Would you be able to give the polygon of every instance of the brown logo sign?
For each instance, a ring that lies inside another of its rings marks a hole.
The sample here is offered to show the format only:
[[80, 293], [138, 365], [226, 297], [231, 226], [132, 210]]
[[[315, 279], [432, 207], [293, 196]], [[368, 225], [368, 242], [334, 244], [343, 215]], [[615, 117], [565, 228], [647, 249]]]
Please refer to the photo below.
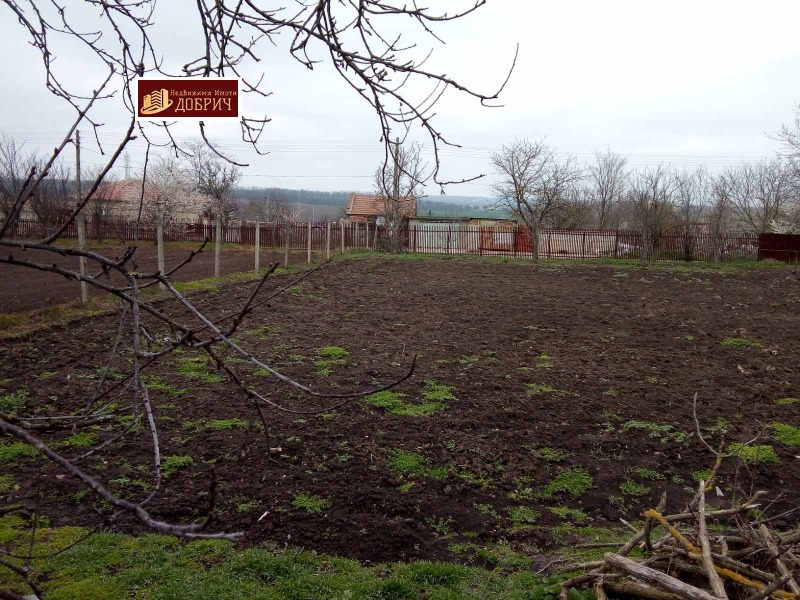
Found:
[[166, 79], [137, 79], [137, 119], [163, 119], [186, 118], [198, 119], [217, 118], [239, 118], [240, 87], [238, 79], [202, 78], [170, 78]]

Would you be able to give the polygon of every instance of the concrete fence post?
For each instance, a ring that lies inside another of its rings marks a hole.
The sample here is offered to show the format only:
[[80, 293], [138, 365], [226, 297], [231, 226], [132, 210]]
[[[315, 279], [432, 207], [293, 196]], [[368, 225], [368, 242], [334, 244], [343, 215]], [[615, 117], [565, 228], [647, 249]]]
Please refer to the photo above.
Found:
[[222, 236], [222, 224], [221, 215], [217, 214], [215, 228], [215, 244], [214, 267], [214, 278], [220, 278], [220, 259]]
[[255, 269], [257, 272], [260, 268], [260, 224], [258, 220], [256, 220], [255, 227], [255, 232], [254, 236], [255, 240]]
[[[157, 268], [161, 275], [165, 275], [164, 246], [164, 228], [160, 218], [156, 226], [157, 257]], [[159, 287], [166, 290], [166, 287], [163, 283], [159, 283]]]
[[331, 249], [331, 228], [332, 224], [329, 220], [327, 224], [326, 237], [326, 260], [330, 259]]
[[285, 223], [284, 226], [284, 266], [288, 268], [289, 264], [289, 249], [291, 230], [291, 223]]
[[309, 264], [311, 263], [312, 245], [312, 222], [309, 220], [307, 230], [307, 263]]

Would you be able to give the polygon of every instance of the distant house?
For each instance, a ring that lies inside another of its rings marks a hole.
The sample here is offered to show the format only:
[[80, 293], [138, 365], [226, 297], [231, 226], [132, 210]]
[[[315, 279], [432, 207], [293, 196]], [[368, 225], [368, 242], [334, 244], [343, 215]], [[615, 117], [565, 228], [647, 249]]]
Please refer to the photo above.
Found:
[[[97, 206], [98, 210], [103, 217], [122, 220], [136, 220], [139, 213], [139, 206], [142, 199], [142, 185], [141, 180], [133, 179], [126, 179], [102, 185], [94, 195], [91, 203]], [[171, 217], [179, 221], [198, 222], [202, 220], [204, 204], [201, 197], [191, 194], [175, 203], [175, 212]], [[144, 197], [145, 209], [145, 220], [147, 216], [147, 203], [154, 198], [154, 192], [146, 188]]]
[[[361, 222], [373, 223], [378, 222], [380, 225], [386, 211], [385, 200], [382, 196], [375, 195], [350, 193], [346, 206], [346, 221], [358, 223]], [[403, 218], [408, 218], [416, 216], [417, 212], [417, 202], [415, 198], [409, 198], [401, 201], [401, 211]]]

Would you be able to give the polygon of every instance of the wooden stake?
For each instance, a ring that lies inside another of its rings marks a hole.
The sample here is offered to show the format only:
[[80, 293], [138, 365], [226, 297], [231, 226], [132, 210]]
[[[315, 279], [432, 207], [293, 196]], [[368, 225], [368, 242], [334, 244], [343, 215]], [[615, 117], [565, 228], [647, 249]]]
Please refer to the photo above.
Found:
[[343, 254], [345, 250], [345, 224], [343, 223], [339, 223], [341, 238], [341, 253]]

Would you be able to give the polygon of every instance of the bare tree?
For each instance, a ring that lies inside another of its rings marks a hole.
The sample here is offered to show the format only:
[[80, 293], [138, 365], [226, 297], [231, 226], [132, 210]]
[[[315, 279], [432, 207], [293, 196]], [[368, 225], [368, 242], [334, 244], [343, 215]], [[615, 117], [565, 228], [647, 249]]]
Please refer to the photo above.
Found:
[[684, 261], [691, 261], [695, 258], [698, 235], [704, 231], [705, 225], [703, 218], [710, 200], [710, 179], [705, 169], [701, 167], [691, 171], [685, 169], [674, 174], [675, 187], [674, 194], [675, 218], [675, 231], [681, 235], [683, 257]]
[[635, 172], [632, 178], [630, 189], [630, 200], [632, 205], [634, 219], [642, 237], [642, 244], [639, 255], [640, 263], [644, 264], [655, 256], [662, 235], [674, 214], [674, 208], [672, 204], [676, 186], [675, 176], [670, 168], [661, 165], [657, 167]]
[[14, 138], [0, 133], [0, 211], [4, 217], [9, 216], [15, 203], [16, 198], [23, 188], [25, 182], [31, 171], [36, 165], [37, 160], [34, 153], [25, 151], [24, 145], [18, 144]]
[[762, 233], [770, 231], [773, 222], [780, 219], [785, 208], [789, 208], [794, 197], [792, 187], [791, 171], [788, 164], [778, 158], [754, 163], [744, 163], [740, 167], [727, 170], [724, 174], [732, 208], [739, 221], [754, 233]]
[[298, 223], [302, 220], [303, 212], [299, 204], [292, 204], [283, 190], [275, 188], [266, 190], [263, 202], [260, 203], [263, 208], [263, 218], [268, 222], [278, 222], [280, 221], [294, 223]]
[[595, 152], [595, 162], [588, 168], [588, 186], [595, 213], [595, 226], [601, 230], [618, 228], [619, 220], [616, 209], [626, 194], [628, 182], [628, 174], [626, 168], [627, 162], [626, 158], [607, 149], [604, 153]]
[[85, 216], [90, 218], [93, 228], [95, 241], [101, 242], [105, 238], [106, 223], [114, 218], [114, 206], [125, 201], [118, 197], [116, 189], [118, 179], [110, 173], [101, 178], [99, 174], [102, 169], [100, 165], [85, 170], [81, 177], [81, 181], [99, 181], [96, 192], [88, 203], [87, 209], [83, 212]]
[[[45, 421], [24, 412], [0, 415], [0, 433], [24, 442], [115, 510], [111, 522], [127, 515], [156, 531], [189, 538], [237, 538], [240, 533], [210, 530], [216, 487], [211, 476], [206, 517], [184, 525], [156, 519], [147, 507], [158, 500], [162, 485], [159, 422], [154, 413], [143, 371], [178, 350], [200, 354], [225, 374], [241, 401], [240, 410], [267, 426], [265, 409], [305, 414], [331, 410], [376, 391], [396, 385], [413, 374], [414, 361], [404, 373], [371, 390], [318, 391], [287, 376], [237, 344], [233, 334], [256, 307], [265, 306], [289, 286], [259, 299], [270, 270], [255, 284], [249, 297], [234, 311], [211, 320], [171, 284], [175, 272], [202, 250], [202, 246], [169, 272], [145, 273], [135, 267], [136, 245], [130, 244], [120, 256], [111, 257], [59, 243], [64, 232], [96, 198], [102, 199], [102, 186], [130, 141], [138, 136], [146, 145], [144, 176], [146, 185], [148, 158], [159, 146], [194, 159], [196, 167], [194, 180], [198, 189], [212, 198], [217, 214], [228, 213], [240, 164], [217, 150], [200, 121], [201, 148], [181, 148], [167, 122], [136, 122], [133, 90], [136, 79], [146, 74], [176, 75], [165, 70], [161, 51], [150, 38], [156, 16], [154, 0], [127, 2], [91, 2], [88, 13], [72, 3], [26, 3], [4, 0], [3, 28], [20, 27], [41, 55], [46, 90], [75, 111], [74, 119], [64, 125], [63, 136], [43, 165], [26, 172], [15, 168], [12, 185], [2, 195], [4, 219], [0, 224], [0, 262], [46, 272], [88, 285], [120, 300], [117, 334], [110, 344], [106, 368], [124, 352], [126, 375], [111, 384], [104, 375], [79, 414], [48, 414]], [[493, 93], [479, 93], [450, 78], [427, 70], [414, 49], [392, 30], [394, 22], [410, 20], [434, 37], [442, 22], [455, 20], [480, 8], [483, 0], [443, 15], [414, 5], [394, 5], [378, 0], [342, 3], [329, 0], [267, 10], [251, 0], [235, 3], [197, 0], [195, 18], [183, 21], [189, 37], [198, 32], [204, 42], [200, 55], [186, 63], [180, 76], [242, 76], [244, 91], [255, 98], [270, 94], [263, 86], [273, 78], [252, 79], [246, 75], [263, 59], [262, 46], [288, 41], [288, 53], [311, 70], [317, 67], [322, 55], [375, 112], [388, 157], [391, 124], [409, 127], [417, 123], [430, 136], [435, 154], [434, 181], [439, 171], [439, 145], [448, 143], [435, 124], [432, 110], [446, 89], [454, 89], [483, 103], [496, 99], [505, 82]], [[39, 241], [12, 239], [15, 224], [79, 129], [90, 130], [106, 162], [91, 180], [86, 181], [67, 218]], [[144, 496], [122, 497], [102, 481], [103, 473], [93, 473], [80, 462], [123, 438], [142, 434], [152, 449], [152, 490]], [[297, 390], [318, 404], [314, 406], [288, 406], [269, 397], [241, 377], [231, 357], [270, 372], [272, 380]], [[53, 432], [86, 428], [99, 423], [106, 425], [101, 443], [79, 452], [47, 441]], [[128, 114], [127, 128], [114, 148], [105, 148], [98, 133], [103, 127], [96, 108], [104, 103]], [[240, 120], [242, 139], [256, 147], [268, 117], [247, 115]], [[53, 260], [37, 262], [21, 251], [34, 248], [53, 259], [82, 257], [90, 266], [84, 274], [58, 264]], [[175, 301], [155, 304], [140, 290], [161, 283]], [[86, 50], [79, 64], [86, 77], [75, 80], [69, 53], [77, 44]], [[314, 272], [306, 272], [289, 285], [295, 284]], [[168, 140], [157, 144], [154, 131]], [[94, 76], [99, 65], [104, 74]]]
[[490, 156], [499, 178], [493, 189], [497, 199], [497, 207], [509, 210], [514, 217], [523, 221], [529, 230], [533, 241], [533, 258], [538, 261], [541, 229], [558, 221], [557, 215], [568, 209], [570, 196], [584, 176], [574, 156], [558, 159], [554, 150], [542, 141], [516, 140], [508, 145], [504, 145], [500, 151]]
[[594, 221], [594, 205], [590, 189], [583, 185], [581, 181], [574, 181], [572, 184], [565, 186], [560, 198], [559, 209], [552, 212], [545, 225], [556, 229], [572, 230], [590, 227]]
[[[35, 195], [31, 198], [30, 207], [38, 219], [47, 228], [63, 221], [69, 214], [71, 205], [74, 201], [74, 186], [70, 169], [65, 167], [61, 161], [58, 161], [51, 166], [48, 176], [43, 179]], [[43, 161], [40, 157], [37, 161], [37, 170], [41, 168]]]
[[210, 219], [215, 219], [219, 216], [224, 227], [232, 217], [237, 209], [237, 203], [233, 195], [233, 189], [241, 179], [241, 170], [238, 165], [219, 155], [201, 141], [196, 141], [190, 144], [190, 154], [187, 158], [190, 164], [196, 191], [206, 198], [206, 210]]
[[381, 203], [381, 214], [390, 242], [391, 252], [400, 252], [402, 248], [401, 228], [406, 219], [416, 213], [416, 204], [428, 179], [427, 166], [421, 159], [421, 145], [414, 143], [402, 145], [398, 139], [395, 143], [392, 165], [383, 164], [375, 173], [375, 187]]
[[713, 260], [719, 262], [725, 249], [727, 238], [732, 226], [732, 213], [729, 184], [729, 179], [723, 174], [709, 180], [709, 202], [705, 217], [708, 224], [708, 230], [713, 239], [714, 245]]

